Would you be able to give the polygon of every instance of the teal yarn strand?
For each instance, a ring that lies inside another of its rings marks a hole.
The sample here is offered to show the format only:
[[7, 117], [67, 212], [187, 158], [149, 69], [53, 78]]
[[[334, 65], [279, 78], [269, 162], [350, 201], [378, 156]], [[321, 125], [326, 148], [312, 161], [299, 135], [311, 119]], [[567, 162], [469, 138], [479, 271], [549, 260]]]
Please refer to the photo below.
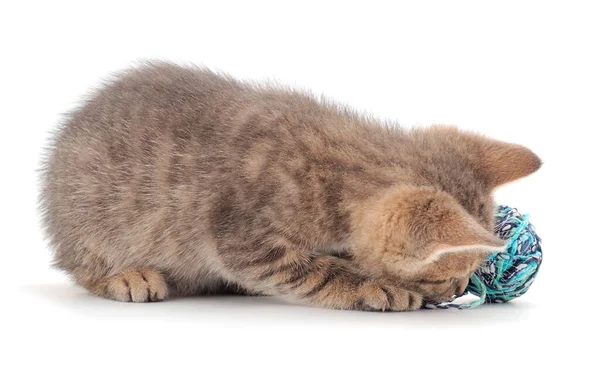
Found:
[[479, 297], [475, 302], [461, 304], [445, 303], [435, 304], [427, 304], [424, 308], [435, 309], [463, 309], [476, 307], [484, 303], [501, 303], [509, 301], [526, 293], [536, 276], [542, 261], [541, 240], [535, 231], [534, 227], [529, 221], [529, 216], [520, 214], [517, 209], [506, 206], [498, 206], [495, 215], [495, 232], [498, 237], [507, 241], [507, 247], [505, 252], [494, 254], [489, 257], [471, 277], [466, 292]]

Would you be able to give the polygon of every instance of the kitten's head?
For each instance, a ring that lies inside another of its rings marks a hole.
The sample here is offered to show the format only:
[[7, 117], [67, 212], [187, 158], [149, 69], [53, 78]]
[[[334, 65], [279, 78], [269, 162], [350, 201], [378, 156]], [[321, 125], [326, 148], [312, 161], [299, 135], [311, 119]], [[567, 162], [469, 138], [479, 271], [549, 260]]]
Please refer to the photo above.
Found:
[[378, 270], [381, 275], [400, 280], [409, 288], [422, 293], [429, 300], [444, 301], [462, 293], [468, 284], [469, 277], [490, 254], [504, 250], [506, 244], [493, 234], [493, 217], [494, 207], [492, 191], [495, 187], [531, 174], [539, 168], [541, 163], [538, 157], [529, 150], [521, 146], [488, 139], [473, 134], [463, 133], [449, 127], [436, 127], [414, 133], [417, 143], [413, 148], [418, 152], [421, 144], [421, 159], [413, 163], [415, 175], [411, 177], [412, 183], [398, 185], [368, 200], [353, 215], [353, 234], [356, 245], [353, 253], [357, 263], [367, 266], [367, 270]]

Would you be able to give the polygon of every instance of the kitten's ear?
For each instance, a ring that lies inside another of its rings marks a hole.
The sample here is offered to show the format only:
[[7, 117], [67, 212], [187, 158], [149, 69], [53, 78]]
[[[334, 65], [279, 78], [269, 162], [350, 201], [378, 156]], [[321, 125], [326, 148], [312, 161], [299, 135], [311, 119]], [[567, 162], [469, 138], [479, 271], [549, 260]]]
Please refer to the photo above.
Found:
[[467, 253], [488, 254], [503, 251], [506, 243], [481, 225], [448, 193], [429, 187], [400, 185], [389, 189], [379, 197], [373, 198], [353, 209], [352, 227], [357, 245], [355, 251], [361, 253], [362, 257], [372, 259], [374, 264], [380, 263], [383, 255], [399, 255], [412, 262], [403, 264], [403, 268], [407, 270], [414, 267], [420, 268], [418, 261], [430, 263], [449, 253]]
[[462, 252], [483, 252], [490, 253], [502, 251], [505, 247], [505, 243], [481, 225], [451, 196], [445, 192], [428, 187], [406, 186], [398, 186], [390, 191], [379, 200], [378, 204], [372, 206], [367, 210], [373, 215], [359, 221], [372, 231], [379, 229], [381, 233], [378, 238], [392, 245], [403, 245], [403, 253], [427, 262], [436, 261], [442, 254]]
[[436, 261], [445, 254], [460, 253], [474, 253], [489, 254], [501, 252], [506, 249], [506, 243], [486, 230], [480, 225], [467, 219], [455, 219], [451, 229], [447, 230], [447, 234], [428, 244], [427, 255], [425, 259], [426, 264]]
[[540, 158], [529, 149], [523, 146], [480, 137], [477, 144], [479, 155], [480, 169], [487, 179], [492, 188], [521, 178], [530, 175], [539, 169], [542, 164]]
[[509, 143], [488, 138], [479, 134], [458, 130], [455, 126], [435, 125], [430, 128], [430, 132], [438, 136], [460, 148], [467, 156], [471, 158], [473, 163], [491, 188], [522, 178], [531, 174], [538, 170], [542, 164], [541, 159], [529, 149], [521, 145]]
[[415, 245], [422, 244], [421, 257], [427, 263], [437, 261], [442, 255], [452, 253], [472, 253], [489, 254], [504, 251], [506, 247], [506, 242], [500, 239], [485, 228], [450, 196], [443, 192], [438, 191], [419, 203], [423, 206], [417, 213], [413, 213], [411, 223], [411, 238], [415, 241]]

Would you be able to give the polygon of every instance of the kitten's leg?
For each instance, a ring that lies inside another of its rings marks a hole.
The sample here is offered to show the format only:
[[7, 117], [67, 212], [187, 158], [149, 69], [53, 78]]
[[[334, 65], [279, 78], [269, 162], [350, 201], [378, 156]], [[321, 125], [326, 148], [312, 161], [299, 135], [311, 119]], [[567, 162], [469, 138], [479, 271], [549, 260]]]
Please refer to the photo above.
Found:
[[168, 294], [168, 287], [161, 273], [151, 268], [141, 268], [139, 269], [131, 269], [125, 270], [119, 273], [102, 279], [86, 286], [92, 292], [100, 296], [120, 301], [133, 302], [139, 302], [160, 301], [165, 299]]
[[288, 300], [326, 308], [384, 311], [402, 311], [420, 309], [423, 298], [417, 293], [405, 290], [392, 281], [373, 279], [357, 270], [349, 261], [328, 255], [318, 255], [306, 252], [286, 249], [282, 247], [272, 247], [253, 254], [246, 260], [240, 258], [238, 253], [225, 256], [225, 265], [230, 265], [230, 273], [239, 276], [238, 283], [250, 289], [260, 291], [270, 295], [276, 295]]

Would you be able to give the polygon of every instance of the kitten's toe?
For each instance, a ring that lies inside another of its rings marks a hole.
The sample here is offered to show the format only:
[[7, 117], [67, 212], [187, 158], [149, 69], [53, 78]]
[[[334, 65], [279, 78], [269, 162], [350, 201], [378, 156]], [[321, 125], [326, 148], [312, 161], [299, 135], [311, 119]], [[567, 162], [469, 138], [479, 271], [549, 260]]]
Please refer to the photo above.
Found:
[[165, 299], [168, 294], [168, 287], [162, 275], [158, 272], [152, 269], [145, 268], [145, 269], [123, 271], [113, 276], [109, 277], [106, 281], [103, 295], [114, 300], [129, 302], [137, 302], [160, 301]]
[[359, 294], [359, 299], [356, 305], [357, 310], [386, 311], [403, 311], [416, 310], [420, 308], [422, 304], [422, 297], [418, 294], [390, 284], [368, 283], [361, 287]]
[[400, 288], [394, 286], [394, 298], [390, 306], [390, 311], [410, 311], [417, 310], [421, 308], [423, 304], [423, 300], [422, 295], [418, 294], [418, 293]]

